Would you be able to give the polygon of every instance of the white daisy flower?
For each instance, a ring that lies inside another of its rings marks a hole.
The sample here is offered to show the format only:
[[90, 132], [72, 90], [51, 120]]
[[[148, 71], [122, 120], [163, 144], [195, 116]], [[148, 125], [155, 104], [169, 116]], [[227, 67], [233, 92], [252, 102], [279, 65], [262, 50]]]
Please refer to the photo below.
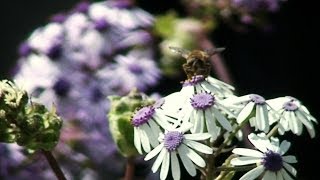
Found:
[[245, 148], [236, 148], [232, 151], [234, 154], [241, 155], [240, 157], [237, 157], [231, 160], [231, 164], [235, 166], [240, 166], [252, 164], [257, 164], [257, 167], [256, 167], [245, 174], [239, 180], [252, 180], [257, 178], [262, 174], [264, 180], [292, 180], [291, 176], [288, 173], [288, 171], [291, 175], [296, 176], [297, 171], [292, 167], [291, 163], [297, 163], [296, 157], [291, 155], [282, 156], [289, 150], [291, 143], [285, 140], [279, 145], [279, 140], [276, 138], [272, 138], [271, 141], [267, 138], [265, 134], [261, 134], [257, 135], [252, 133], [247, 137], [250, 141], [258, 150], [249, 149]]
[[226, 103], [226, 101], [230, 102], [234, 105], [237, 106], [242, 107], [239, 113], [237, 118], [237, 122], [240, 124], [241, 123], [249, 117], [250, 117], [253, 111], [255, 111], [254, 116], [255, 117], [250, 118], [250, 125], [261, 131], [268, 132], [270, 127], [269, 126], [269, 121], [268, 114], [270, 109], [272, 108], [268, 108], [268, 104], [267, 104], [265, 99], [261, 96], [256, 94], [249, 94], [251, 95], [247, 95], [239, 97], [230, 97], [232, 98], [226, 100], [224, 103]]
[[171, 129], [164, 134], [161, 134], [159, 138], [160, 144], [154, 149], [146, 155], [145, 160], [149, 160], [157, 155], [158, 155], [152, 167], [152, 171], [156, 172], [159, 168], [161, 164], [160, 179], [165, 180], [168, 174], [169, 168], [171, 165], [171, 171], [173, 179], [177, 180], [181, 177], [180, 167], [177, 155], [178, 154], [181, 160], [183, 165], [187, 171], [191, 176], [196, 176], [196, 166], [201, 167], [206, 167], [206, 163], [201, 156], [197, 154], [194, 150], [206, 154], [212, 154], [213, 150], [209, 147], [196, 141], [206, 140], [206, 139], [210, 138], [210, 134], [206, 133], [188, 134], [183, 134], [186, 132], [192, 127], [193, 124], [187, 123], [176, 129]]
[[219, 98], [224, 98], [229, 96], [233, 94], [234, 87], [228, 84], [218, 80], [214, 78], [209, 76], [206, 79], [204, 76], [200, 75], [195, 75], [197, 76], [193, 76], [191, 80], [188, 80], [184, 81], [182, 90], [180, 91], [185, 92], [183, 91], [188, 92], [192, 94], [203, 91], [210, 92], [214, 94]]
[[144, 154], [142, 152], [142, 147], [145, 152], [150, 152], [151, 149], [150, 144], [154, 147], [158, 146], [158, 142], [157, 138], [161, 132], [160, 127], [158, 126], [160, 126], [165, 129], [167, 129], [171, 127], [171, 126], [168, 122], [169, 117], [166, 116], [153, 106], [146, 106], [136, 111], [131, 120], [131, 123], [134, 127], [134, 144], [137, 150], [140, 154]]
[[310, 113], [307, 109], [300, 101], [295, 98], [287, 96], [288, 97], [283, 97], [277, 98], [270, 100], [268, 100], [268, 104], [277, 111], [277, 116], [271, 116], [273, 123], [274, 121], [278, 122], [279, 127], [278, 130], [280, 134], [284, 134], [285, 131], [289, 131], [291, 130], [294, 134], [299, 135], [301, 135], [303, 130], [303, 125], [304, 125], [312, 138], [316, 137], [315, 136], [315, 129], [313, 125], [312, 120], [314, 123], [318, 123], [317, 121]]
[[220, 107], [224, 107], [215, 96], [209, 93], [205, 92], [199, 92], [191, 97], [189, 102], [185, 102], [185, 103], [180, 112], [178, 117], [181, 122], [190, 122], [194, 125], [190, 132], [195, 133], [201, 133], [205, 131], [211, 134], [212, 137], [211, 140], [212, 141], [216, 139], [220, 132], [220, 127], [216, 123], [217, 120], [221, 126], [228, 131], [232, 131], [232, 127], [229, 121], [220, 111], [221, 108], [223, 112], [226, 108], [222, 108]]

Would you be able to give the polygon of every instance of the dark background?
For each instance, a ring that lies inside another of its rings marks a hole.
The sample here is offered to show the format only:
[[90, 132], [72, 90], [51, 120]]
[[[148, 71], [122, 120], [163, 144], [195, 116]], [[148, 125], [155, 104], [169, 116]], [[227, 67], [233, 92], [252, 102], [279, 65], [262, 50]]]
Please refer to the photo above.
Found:
[[[273, 25], [272, 31], [265, 32], [254, 28], [245, 33], [240, 33], [235, 31], [225, 24], [221, 24], [217, 30], [212, 34], [212, 40], [219, 46], [223, 46], [228, 49], [222, 54], [226, 64], [232, 76], [239, 95], [252, 93], [256, 93], [266, 97], [266, 99], [289, 95], [300, 99], [303, 103], [318, 120], [320, 116], [318, 108], [320, 99], [318, 95], [319, 70], [317, 65], [319, 60], [319, 47], [317, 39], [319, 31], [316, 30], [319, 20], [316, 7], [311, 1], [289, 0], [281, 6], [281, 10], [277, 13], [270, 16], [270, 19]], [[0, 75], [1, 79], [8, 77], [8, 74], [13, 67], [17, 58], [17, 48], [20, 42], [28, 37], [34, 29], [47, 23], [50, 16], [55, 13], [70, 9], [78, 0], [40, 0], [22, 1], [6, 1], [1, 4], [0, 25], [1, 32], [0, 39], [0, 58], [1, 62], [0, 69]], [[317, 179], [317, 168], [319, 160], [320, 144], [319, 125], [316, 125], [317, 135], [315, 139], [311, 139], [306, 132], [301, 136], [287, 135], [287, 139], [292, 142], [291, 152], [297, 156], [299, 163], [295, 166], [298, 171], [298, 179]], [[171, 8], [179, 8], [179, 4], [170, 0], [152, 1], [142, 0], [141, 6], [146, 10], [152, 13], [161, 13]]]

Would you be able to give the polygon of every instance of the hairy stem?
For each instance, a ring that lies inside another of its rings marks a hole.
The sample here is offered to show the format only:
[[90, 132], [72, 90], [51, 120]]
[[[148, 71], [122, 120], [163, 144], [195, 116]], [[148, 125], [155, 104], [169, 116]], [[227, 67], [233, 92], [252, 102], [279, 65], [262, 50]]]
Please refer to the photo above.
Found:
[[58, 180], [66, 180], [66, 178], [61, 169], [56, 160], [50, 151], [42, 150], [41, 149], [41, 153], [44, 155], [48, 162], [51, 168], [56, 176]]

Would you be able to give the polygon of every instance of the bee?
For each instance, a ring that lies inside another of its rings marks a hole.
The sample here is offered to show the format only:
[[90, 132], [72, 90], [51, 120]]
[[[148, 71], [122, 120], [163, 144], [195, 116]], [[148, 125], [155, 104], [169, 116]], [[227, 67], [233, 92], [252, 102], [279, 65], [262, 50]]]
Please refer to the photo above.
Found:
[[194, 50], [190, 51], [182, 48], [169, 46], [169, 50], [170, 49], [174, 52], [181, 55], [182, 57], [186, 59], [186, 61], [183, 65], [183, 68], [189, 80], [190, 79], [196, 75], [202, 75], [205, 77], [209, 76], [211, 68], [211, 65], [209, 59], [212, 55], [216, 54], [226, 49], [224, 48], [220, 48], [205, 50], [204, 51], [200, 50]]

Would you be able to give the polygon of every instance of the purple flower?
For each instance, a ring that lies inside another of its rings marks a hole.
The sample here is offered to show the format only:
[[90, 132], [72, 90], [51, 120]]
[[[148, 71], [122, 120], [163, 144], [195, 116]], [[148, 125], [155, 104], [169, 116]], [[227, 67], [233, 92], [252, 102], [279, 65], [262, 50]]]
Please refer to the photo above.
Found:
[[[140, 90], [145, 91], [150, 87], [156, 85], [161, 75], [156, 63], [153, 59], [152, 37], [148, 30], [153, 24], [153, 17], [148, 13], [123, 1], [109, 1], [90, 4], [84, 0], [69, 12], [52, 17], [51, 22], [44, 26], [36, 29], [21, 47], [17, 71], [13, 79], [31, 94], [33, 101], [42, 103], [49, 107], [53, 105], [57, 107], [57, 111], [65, 121], [61, 141], [55, 151], [69, 177], [76, 176], [78, 172], [88, 172], [88, 178], [97, 179], [104, 177], [102, 173], [108, 173], [112, 179], [116, 179], [122, 176], [124, 159], [119, 155], [108, 131], [108, 123], [106, 115], [109, 108], [109, 102], [106, 97], [115, 94], [127, 94], [131, 89], [136, 87]], [[82, 164], [92, 164], [96, 169]], [[75, 143], [79, 148], [73, 149]], [[80, 164], [78, 167], [73, 164]]]

